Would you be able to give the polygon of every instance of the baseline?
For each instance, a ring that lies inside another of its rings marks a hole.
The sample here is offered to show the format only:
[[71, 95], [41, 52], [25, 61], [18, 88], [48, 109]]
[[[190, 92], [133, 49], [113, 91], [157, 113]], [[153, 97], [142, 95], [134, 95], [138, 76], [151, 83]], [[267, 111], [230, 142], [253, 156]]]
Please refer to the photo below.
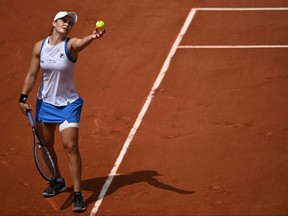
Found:
[[[195, 49], [252, 49], [257, 48], [255, 49], [261, 48], [265, 49], [270, 48], [288, 48], [288, 45], [180, 45], [176, 48], [185, 49], [190, 49], [188, 48]], [[197, 11], [288, 11], [288, 7], [270, 7], [264, 8], [261, 7], [257, 8], [195, 8], [191, 9], [191, 12], [195, 15]]]
[[195, 49], [246, 49], [261, 48], [265, 49], [270, 48], [288, 48], [288, 45], [181, 45], [177, 47], [181, 49], [190, 49], [188, 48]]
[[257, 8], [257, 7], [255, 8], [194, 8], [191, 10], [202, 11], [284, 11], [288, 10], [288, 7], [261, 7]]

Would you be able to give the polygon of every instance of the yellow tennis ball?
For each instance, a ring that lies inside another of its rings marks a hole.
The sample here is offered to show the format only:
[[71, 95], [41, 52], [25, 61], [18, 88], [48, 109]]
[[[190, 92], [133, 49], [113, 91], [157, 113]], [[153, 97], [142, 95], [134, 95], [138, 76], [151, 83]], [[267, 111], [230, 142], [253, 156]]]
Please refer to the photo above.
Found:
[[105, 24], [102, 20], [100, 20], [96, 22], [96, 28], [100, 29], [103, 28], [104, 28]]

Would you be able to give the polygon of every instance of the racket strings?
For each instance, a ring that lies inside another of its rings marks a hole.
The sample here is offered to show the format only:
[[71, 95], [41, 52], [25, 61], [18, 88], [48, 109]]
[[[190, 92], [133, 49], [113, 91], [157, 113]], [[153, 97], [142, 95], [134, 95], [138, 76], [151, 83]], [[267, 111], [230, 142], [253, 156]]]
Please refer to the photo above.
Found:
[[36, 141], [35, 152], [35, 156], [37, 163], [38, 167], [41, 171], [45, 178], [50, 180], [55, 177], [55, 167], [52, 159], [46, 147], [41, 144], [42, 143], [38, 141], [37, 143]]

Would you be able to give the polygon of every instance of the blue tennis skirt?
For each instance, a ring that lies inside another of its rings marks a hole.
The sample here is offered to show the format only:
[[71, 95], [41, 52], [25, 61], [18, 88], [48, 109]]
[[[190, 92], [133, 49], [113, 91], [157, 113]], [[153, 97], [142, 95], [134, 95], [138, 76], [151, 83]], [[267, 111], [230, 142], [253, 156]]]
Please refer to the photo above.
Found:
[[72, 103], [69, 103], [65, 106], [56, 106], [46, 103], [41, 100], [37, 99], [36, 106], [36, 114], [35, 118], [36, 122], [52, 123], [56, 123], [60, 124], [64, 122], [66, 119], [70, 124], [71, 122], [76, 123], [80, 122], [80, 118], [83, 104], [83, 100], [80, 96], [77, 100]]

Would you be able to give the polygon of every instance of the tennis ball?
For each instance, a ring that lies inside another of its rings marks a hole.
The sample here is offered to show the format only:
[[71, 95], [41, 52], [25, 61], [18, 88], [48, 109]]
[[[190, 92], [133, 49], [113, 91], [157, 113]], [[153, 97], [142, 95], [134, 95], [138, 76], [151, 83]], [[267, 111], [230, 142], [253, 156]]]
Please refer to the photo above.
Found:
[[96, 22], [96, 28], [100, 29], [103, 28], [104, 28], [105, 24], [102, 20], [100, 20]]

